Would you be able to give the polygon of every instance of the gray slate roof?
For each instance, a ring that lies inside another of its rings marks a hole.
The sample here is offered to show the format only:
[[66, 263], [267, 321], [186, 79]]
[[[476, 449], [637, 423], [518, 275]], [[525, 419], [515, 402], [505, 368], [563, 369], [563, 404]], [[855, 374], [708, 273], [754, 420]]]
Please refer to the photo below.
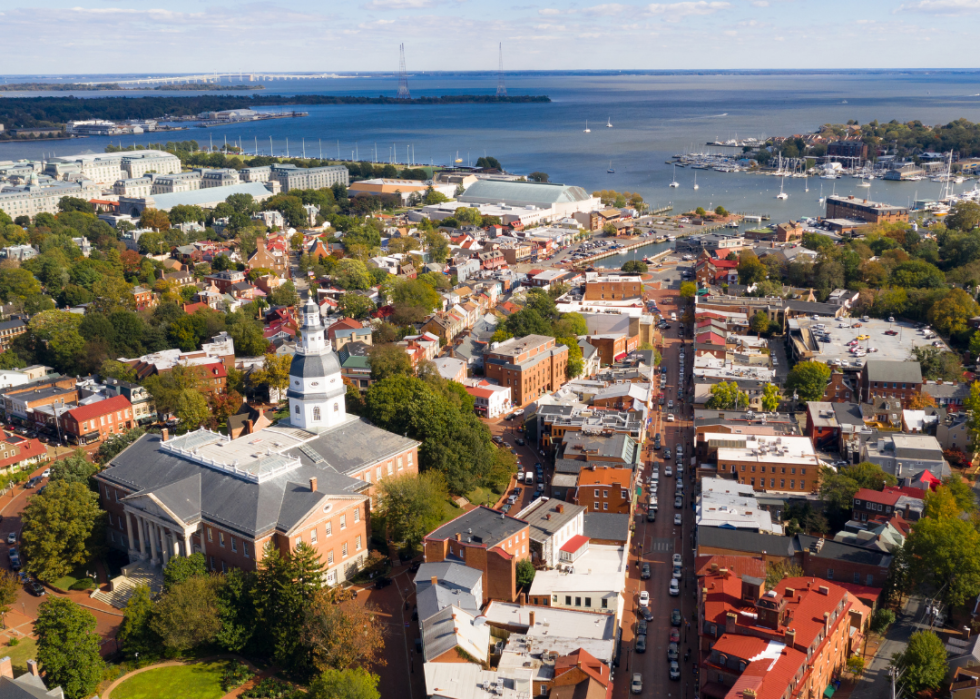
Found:
[[[892, 556], [877, 550], [826, 539], [818, 552], [810, 552], [810, 555], [823, 559], [837, 560], [844, 562], [876, 566], [887, 568], [890, 564]], [[798, 534], [793, 540], [797, 550], [807, 550], [818, 541], [818, 537], [802, 534]]]
[[488, 548], [492, 547], [523, 529], [527, 525], [524, 521], [509, 516], [492, 509], [481, 506], [462, 515], [440, 527], [427, 535], [426, 539], [437, 540], [444, 540], [453, 538], [457, 532], [461, 535], [462, 540], [484, 545]]
[[605, 541], [620, 541], [625, 543], [629, 536], [630, 518], [628, 514], [620, 514], [600, 512], [585, 512], [583, 532], [587, 538]]
[[739, 530], [725, 529], [717, 527], [699, 526], [697, 532], [699, 546], [724, 549], [752, 553], [766, 553], [774, 556], [791, 557], [795, 554], [792, 538]]
[[431, 586], [431, 578], [436, 577], [441, 584], [469, 591], [475, 590], [482, 580], [482, 571], [465, 565], [448, 561], [433, 563], [423, 563], [417, 572], [415, 578], [415, 584], [418, 591]]
[[919, 362], [909, 361], [867, 360], [865, 369], [869, 382], [893, 382], [918, 384], [922, 382], [921, 368]]
[[473, 595], [454, 588], [448, 588], [441, 585], [434, 586], [430, 585], [417, 593], [417, 603], [419, 619], [424, 623], [446, 608], [454, 605], [475, 614], [479, 614], [479, 604]]
[[0, 677], [0, 699], [64, 699], [64, 693], [60, 686], [48, 691], [41, 677], [26, 673], [15, 678]]

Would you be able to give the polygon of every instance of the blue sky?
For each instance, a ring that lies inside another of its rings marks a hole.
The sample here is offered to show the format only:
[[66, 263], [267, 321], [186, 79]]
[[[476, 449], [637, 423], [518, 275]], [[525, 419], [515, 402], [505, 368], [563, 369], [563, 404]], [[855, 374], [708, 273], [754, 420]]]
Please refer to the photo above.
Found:
[[246, 71], [388, 71], [397, 68], [397, 45], [404, 41], [410, 70], [494, 70], [497, 63], [497, 42], [504, 42], [506, 69], [634, 69], [979, 67], [973, 39], [980, 31], [980, 0], [688, 0], [677, 2], [563, 2], [555, 0], [350, 0], [267, 2], [201, 0], [0, 0], [0, 44], [4, 51], [1, 74]]

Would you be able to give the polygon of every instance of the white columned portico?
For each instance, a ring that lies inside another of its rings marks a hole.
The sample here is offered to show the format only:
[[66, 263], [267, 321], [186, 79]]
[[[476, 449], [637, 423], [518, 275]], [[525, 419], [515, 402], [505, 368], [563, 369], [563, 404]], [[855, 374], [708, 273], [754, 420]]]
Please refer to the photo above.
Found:
[[157, 551], [157, 537], [154, 525], [150, 520], [146, 520], [148, 538], [150, 539], [151, 561], [154, 565], [159, 562]]
[[184, 555], [188, 557], [193, 554], [192, 538], [193, 532], [192, 530], [184, 530]]
[[125, 520], [128, 537], [129, 549], [131, 552], [136, 550], [135, 541], [133, 530], [133, 519], [131, 515], [128, 511], [124, 511], [126, 518]]
[[148, 556], [144, 530], [144, 523], [142, 518], [138, 515], [133, 514], [136, 523], [140, 546], [139, 550], [141, 559], [145, 560]]

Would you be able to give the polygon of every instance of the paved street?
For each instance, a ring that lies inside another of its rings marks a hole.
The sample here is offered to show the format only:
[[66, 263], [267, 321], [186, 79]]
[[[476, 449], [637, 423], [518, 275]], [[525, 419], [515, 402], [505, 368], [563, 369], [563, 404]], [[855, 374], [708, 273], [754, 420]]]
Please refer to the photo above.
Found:
[[866, 669], [851, 693], [852, 697], [864, 699], [892, 699], [891, 682], [888, 670], [893, 656], [905, 650], [911, 634], [918, 630], [929, 628], [928, 623], [924, 623], [925, 609], [922, 598], [912, 597], [907, 602], [901, 613], [897, 617], [896, 622], [889, 628], [885, 638], [880, 645], [876, 656], [866, 665]]
[[[694, 485], [690, 465], [684, 467], [684, 508], [674, 509], [677, 461], [674, 457], [669, 462], [662, 458], [663, 452], [653, 453], [654, 434], [660, 432], [663, 444], [675, 454], [677, 444], [684, 444], [685, 461], [690, 462], [693, 438], [688, 385], [692, 355], [690, 343], [687, 344], [684, 377], [680, 371], [681, 329], [678, 323], [671, 323], [671, 328], [664, 333], [662, 367], [667, 377], [665, 401], [674, 400], [674, 423], [666, 420], [669, 410], [655, 411], [643, 457], [643, 477], [644, 483], [655, 468], [659, 470], [658, 512], [655, 522], [646, 522], [646, 504], [649, 491], [645, 487], [635, 519], [634, 547], [630, 554], [631, 565], [627, 588], [629, 607], [624, 615], [622, 653], [613, 696], [623, 699], [628, 696], [632, 674], [637, 671], [643, 675], [644, 694], [665, 697], [693, 697], [695, 683], [693, 672], [695, 639], [692, 625], [695, 609], [692, 539], [693, 530], [692, 495]], [[663, 314], [680, 313], [678, 302], [679, 276], [676, 266], [669, 262], [652, 274], [655, 280], [646, 296], [655, 299]], [[682, 612], [680, 653], [681, 677], [679, 681], [670, 681], [667, 653], [673, 608]], [[641, 589], [649, 592], [653, 621], [649, 623], [647, 650], [642, 654], [634, 652], [638, 599]], [[674, 553], [682, 553], [684, 569], [680, 596], [672, 597], [668, 593], [672, 570], [671, 560]], [[640, 580], [642, 563], [651, 563], [651, 579]], [[675, 514], [682, 514], [682, 526], [674, 526]], [[666, 477], [667, 464], [676, 472], [673, 477]], [[692, 651], [688, 662], [683, 658], [690, 647]]]

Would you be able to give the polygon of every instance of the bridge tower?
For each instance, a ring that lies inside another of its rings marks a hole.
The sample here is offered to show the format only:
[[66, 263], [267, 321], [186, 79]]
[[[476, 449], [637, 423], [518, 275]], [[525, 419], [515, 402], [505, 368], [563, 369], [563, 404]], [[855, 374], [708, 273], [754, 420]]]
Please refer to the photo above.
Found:
[[404, 46], [404, 44], [400, 44], [399, 82], [396, 97], [398, 99], [411, 99], [411, 96], [408, 85]]
[[499, 97], [506, 96], [507, 92], [505, 84], [502, 55], [502, 42], [498, 47], [499, 53], [498, 76], [498, 82], [496, 94]]

